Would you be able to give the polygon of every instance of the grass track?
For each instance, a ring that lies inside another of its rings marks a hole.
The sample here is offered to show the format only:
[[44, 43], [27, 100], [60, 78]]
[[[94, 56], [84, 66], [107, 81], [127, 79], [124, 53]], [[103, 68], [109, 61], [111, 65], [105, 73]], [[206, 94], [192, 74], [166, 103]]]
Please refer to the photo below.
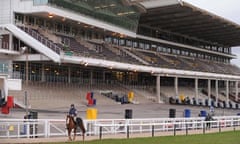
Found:
[[[240, 131], [231, 131], [229, 132], [216, 133], [206, 134], [189, 135], [187, 136], [183, 135], [179, 136], [166, 136], [150, 138], [140, 138], [120, 139], [106, 139], [102, 140], [86, 141], [85, 144], [240, 144]], [[84, 142], [78, 142], [80, 141], [76, 142], [70, 142], [68, 143], [75, 144], [81, 144]], [[62, 143], [56, 143], [59, 144], [64, 144]]]

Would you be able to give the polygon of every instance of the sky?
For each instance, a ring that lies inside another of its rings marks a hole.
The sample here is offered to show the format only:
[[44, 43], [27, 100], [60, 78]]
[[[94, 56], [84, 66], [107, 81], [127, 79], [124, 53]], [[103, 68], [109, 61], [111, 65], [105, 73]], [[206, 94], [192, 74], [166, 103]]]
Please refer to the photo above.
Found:
[[[240, 0], [182, 0], [200, 8], [208, 11], [212, 13], [227, 19], [236, 23], [240, 25]], [[240, 66], [240, 46], [232, 49], [232, 53], [236, 55], [237, 55], [237, 59], [232, 60], [231, 63], [237, 65], [239, 68]]]

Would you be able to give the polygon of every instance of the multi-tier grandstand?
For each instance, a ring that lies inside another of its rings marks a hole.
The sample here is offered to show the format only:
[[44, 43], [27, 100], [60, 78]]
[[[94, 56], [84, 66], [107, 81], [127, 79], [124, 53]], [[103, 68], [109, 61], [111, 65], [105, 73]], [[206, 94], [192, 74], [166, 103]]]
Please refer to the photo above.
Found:
[[[46, 106], [54, 108], [69, 104], [78, 101], [84, 105], [86, 95], [89, 91], [94, 92], [98, 104], [112, 104], [129, 102], [126, 98], [130, 90], [135, 93], [131, 103], [162, 103], [198, 105], [237, 109], [240, 107], [239, 91], [240, 69], [229, 62], [236, 57], [231, 51], [232, 47], [240, 45], [240, 29], [239, 25], [221, 17], [208, 12], [181, 0], [50, 0], [1, 0], [0, 31], [0, 46], [1, 100], [1, 106], [5, 105], [7, 95], [14, 96], [15, 103], [22, 107], [26, 106], [23, 97], [28, 92], [30, 108], [41, 109]], [[55, 104], [49, 99], [55, 99]]]

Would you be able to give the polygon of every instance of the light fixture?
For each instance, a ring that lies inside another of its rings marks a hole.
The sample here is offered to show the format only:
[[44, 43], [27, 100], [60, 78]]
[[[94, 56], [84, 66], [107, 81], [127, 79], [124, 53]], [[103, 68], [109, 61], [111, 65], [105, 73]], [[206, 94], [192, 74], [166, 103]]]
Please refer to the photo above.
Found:
[[50, 13], [48, 16], [48, 18], [53, 18], [53, 14]]

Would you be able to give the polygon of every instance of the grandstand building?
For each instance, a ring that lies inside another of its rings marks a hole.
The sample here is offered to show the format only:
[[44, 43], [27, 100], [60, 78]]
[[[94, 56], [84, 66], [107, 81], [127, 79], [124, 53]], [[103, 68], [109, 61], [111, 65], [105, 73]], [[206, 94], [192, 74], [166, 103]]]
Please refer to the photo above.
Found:
[[[0, 75], [7, 75], [7, 79], [22, 79], [22, 91], [33, 89], [33, 86], [46, 86], [45, 89], [51, 89], [53, 85], [61, 86], [78, 85], [74, 88], [80, 89], [84, 92], [98, 90], [102, 91], [111, 89], [124, 92], [135, 91], [135, 99], [154, 99], [155, 102], [186, 103], [186, 97], [190, 98], [188, 104], [238, 108], [240, 100], [238, 87], [240, 78], [240, 69], [229, 62], [237, 56], [231, 52], [231, 48], [240, 45], [240, 25], [180, 0], [1, 0], [0, 11]], [[9, 93], [17, 97], [20, 93], [11, 92], [6, 88], [7, 82], [0, 80], [1, 96], [4, 100]], [[30, 96], [37, 95], [38, 91], [33, 91]], [[103, 95], [97, 99], [107, 99]]]

